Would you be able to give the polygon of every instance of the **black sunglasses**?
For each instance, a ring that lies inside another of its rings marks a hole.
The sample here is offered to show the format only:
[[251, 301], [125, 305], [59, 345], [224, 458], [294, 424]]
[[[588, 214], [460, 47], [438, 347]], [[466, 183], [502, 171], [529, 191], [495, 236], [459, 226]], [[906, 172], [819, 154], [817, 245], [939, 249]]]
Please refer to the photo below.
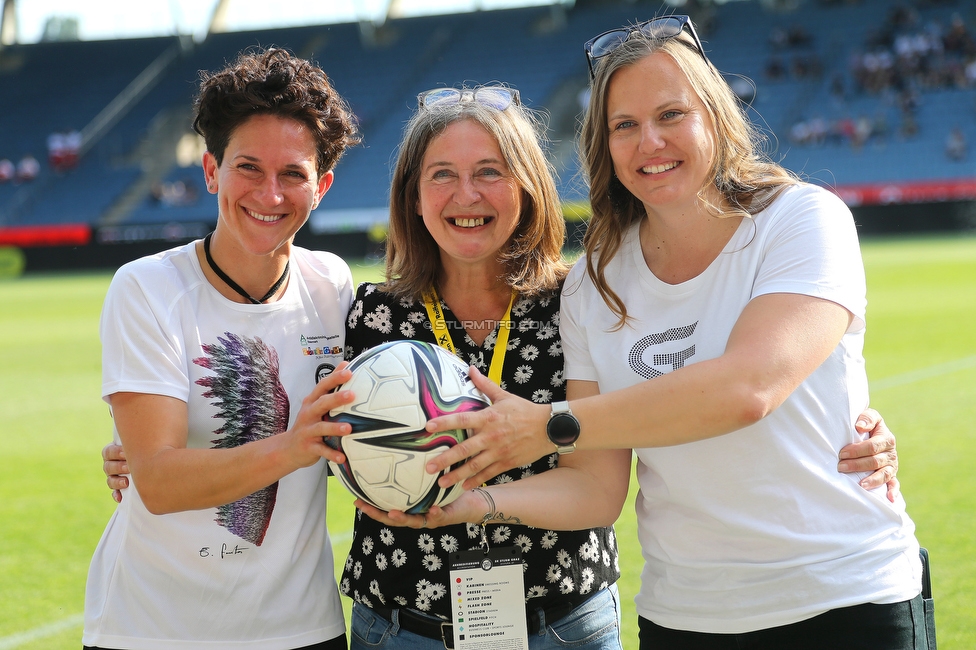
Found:
[[698, 52], [708, 62], [703, 46], [689, 16], [685, 15], [672, 15], [652, 19], [630, 26], [615, 29], [604, 32], [584, 43], [584, 51], [586, 55], [591, 79], [595, 78], [594, 64], [599, 59], [611, 53], [624, 43], [629, 40], [632, 35], [639, 32], [652, 39], [659, 40], [666, 40], [676, 37], [687, 27]]

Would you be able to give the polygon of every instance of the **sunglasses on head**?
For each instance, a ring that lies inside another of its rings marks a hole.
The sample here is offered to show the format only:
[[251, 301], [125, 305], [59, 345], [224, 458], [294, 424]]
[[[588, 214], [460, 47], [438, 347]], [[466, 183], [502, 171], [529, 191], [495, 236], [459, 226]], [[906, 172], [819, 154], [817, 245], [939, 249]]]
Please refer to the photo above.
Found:
[[652, 19], [630, 26], [615, 29], [604, 32], [584, 43], [584, 50], [587, 60], [591, 79], [595, 78], [595, 62], [601, 58], [613, 52], [633, 35], [639, 32], [654, 40], [666, 40], [677, 37], [686, 27], [694, 42], [696, 48], [703, 58], [707, 61], [701, 41], [688, 15], [672, 15]]
[[420, 108], [432, 109], [432, 108], [453, 106], [458, 104], [471, 102], [500, 111], [504, 111], [513, 104], [520, 105], [519, 90], [502, 86], [484, 86], [472, 89], [438, 88], [418, 94], [418, 104]]

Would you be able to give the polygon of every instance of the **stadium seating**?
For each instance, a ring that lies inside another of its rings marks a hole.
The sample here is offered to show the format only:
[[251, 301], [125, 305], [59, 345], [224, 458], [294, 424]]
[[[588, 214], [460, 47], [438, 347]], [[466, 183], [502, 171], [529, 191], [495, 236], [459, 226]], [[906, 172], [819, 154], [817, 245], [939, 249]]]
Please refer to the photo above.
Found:
[[[190, 106], [200, 70], [216, 69], [245, 47], [279, 45], [319, 62], [358, 115], [364, 137], [362, 145], [348, 152], [336, 171], [336, 182], [319, 211], [349, 214], [359, 209], [379, 214], [387, 203], [390, 168], [401, 132], [420, 92], [435, 86], [503, 81], [518, 87], [525, 103], [549, 112], [553, 157], [560, 174], [560, 192], [567, 201], [586, 197], [575, 160], [573, 138], [588, 77], [580, 44], [595, 33], [652, 16], [659, 2], [580, 2], [574, 7], [537, 7], [389, 20], [383, 25], [340, 24], [215, 34], [198, 44], [176, 37], [5, 46], [0, 52], [0, 157], [15, 160], [28, 151], [42, 161], [42, 174], [30, 184], [0, 183], [0, 225], [86, 222], [97, 226], [215, 220], [217, 202], [203, 190], [199, 166], [181, 167], [175, 152], [177, 142], [189, 132]], [[943, 151], [949, 127], [960, 126], [969, 143], [976, 143], [976, 80], [962, 88], [920, 88], [915, 116], [919, 132], [909, 138], [898, 130], [903, 117], [890, 92], [870, 93], [856, 90], [850, 62], [866, 50], [879, 22], [893, 7], [887, 0], [833, 3], [808, 0], [793, 11], [769, 11], [764, 3], [751, 0], [714, 5], [710, 15], [697, 17], [708, 54], [723, 73], [748, 77], [757, 86], [752, 115], [771, 137], [771, 153], [789, 167], [823, 183], [837, 186], [975, 177], [976, 165], [948, 160]], [[46, 165], [45, 139], [53, 131], [66, 128], [84, 129], [137, 78], [146, 82], [102, 132], [89, 131], [83, 158], [76, 169], [56, 173]], [[796, 123], [818, 117], [829, 123], [863, 116], [888, 127], [884, 135], [873, 135], [857, 148], [841, 138], [812, 143], [792, 140], [790, 131]], [[972, 3], [962, 0], [930, 0], [918, 8], [919, 23], [904, 29], [922, 30], [935, 21], [946, 27], [954, 13], [974, 24]], [[769, 37], [800, 25], [810, 38], [792, 46], [774, 46]], [[814, 61], [821, 71], [798, 75], [791, 68], [797, 60]], [[775, 55], [786, 64], [781, 78], [770, 78], [767, 66]], [[160, 191], [176, 189], [182, 182], [190, 186], [190, 200]], [[847, 90], [841, 100], [831, 89], [837, 78]], [[139, 78], [155, 60], [161, 69]]]

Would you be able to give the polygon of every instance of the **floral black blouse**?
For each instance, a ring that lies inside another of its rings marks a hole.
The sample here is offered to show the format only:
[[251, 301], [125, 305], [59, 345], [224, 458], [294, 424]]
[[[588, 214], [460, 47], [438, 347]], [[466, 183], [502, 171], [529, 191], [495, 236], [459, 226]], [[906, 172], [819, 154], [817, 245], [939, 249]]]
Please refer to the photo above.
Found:
[[[449, 620], [452, 616], [447, 591], [449, 583], [449, 553], [478, 548], [480, 537], [479, 524], [460, 524], [436, 529], [422, 530], [386, 526], [357, 511], [353, 539], [340, 584], [341, 592], [366, 606], [392, 608], [407, 607]], [[550, 531], [522, 525], [488, 524], [487, 533], [491, 546], [519, 546], [522, 553], [527, 600], [534, 607], [548, 607], [563, 599], [575, 604], [615, 582], [620, 575], [613, 527], [574, 531]], [[517, 299], [512, 308], [512, 320], [518, 323], [510, 332], [500, 386], [511, 392], [541, 404], [565, 399], [564, 361], [559, 333], [559, 294], [557, 290], [538, 299]], [[370, 283], [360, 285], [347, 321], [345, 357], [350, 359], [367, 349], [388, 341], [408, 339], [436, 342], [423, 302], [397, 299]], [[497, 327], [480, 346], [466, 335], [447, 304], [441, 303], [459, 357], [487, 374], [498, 332]], [[488, 484], [511, 482], [555, 467], [559, 456], [555, 454], [495, 477]]]

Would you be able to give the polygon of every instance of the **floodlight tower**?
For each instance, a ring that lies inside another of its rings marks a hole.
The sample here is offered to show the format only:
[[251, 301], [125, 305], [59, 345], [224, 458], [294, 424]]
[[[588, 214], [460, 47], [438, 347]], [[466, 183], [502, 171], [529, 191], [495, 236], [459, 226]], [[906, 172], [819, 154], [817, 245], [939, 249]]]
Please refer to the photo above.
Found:
[[208, 27], [207, 34], [226, 32], [227, 19], [230, 5], [230, 0], [219, 0], [212, 12], [210, 22]]
[[17, 43], [18, 37], [17, 21], [16, 16], [16, 0], [4, 0], [3, 5], [2, 14], [0, 14], [0, 48]]

